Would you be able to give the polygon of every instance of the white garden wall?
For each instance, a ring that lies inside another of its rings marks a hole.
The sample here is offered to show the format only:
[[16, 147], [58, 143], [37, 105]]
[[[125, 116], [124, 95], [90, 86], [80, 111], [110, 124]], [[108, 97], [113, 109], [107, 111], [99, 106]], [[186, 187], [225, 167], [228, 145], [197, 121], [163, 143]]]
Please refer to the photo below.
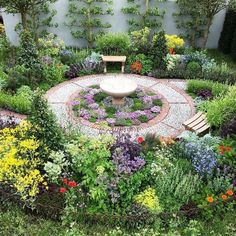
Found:
[[[59, 0], [51, 6], [57, 10], [57, 14], [53, 20], [58, 23], [59, 27], [54, 29], [52, 28], [48, 30], [56, 34], [65, 41], [66, 45], [70, 45], [72, 46], [76, 45], [82, 47], [84, 46], [84, 42], [81, 40], [77, 40], [72, 37], [69, 29], [64, 23], [66, 20], [66, 16], [68, 9], [68, 0]], [[128, 25], [126, 19], [129, 17], [121, 12], [121, 8], [127, 5], [127, 0], [112, 0], [115, 2], [113, 3], [114, 15], [112, 16], [107, 16], [103, 18], [107, 19], [112, 24], [112, 28], [109, 29], [109, 31], [116, 32], [123, 32], [128, 30]], [[162, 3], [161, 8], [165, 9], [166, 11], [165, 17], [163, 22], [163, 26], [167, 34], [178, 34], [179, 32], [176, 27], [174, 19], [172, 15], [176, 11], [177, 7], [174, 1], [166, 1], [168, 2]], [[208, 48], [215, 48], [217, 47], [225, 16], [225, 11], [222, 11], [215, 17], [213, 25], [210, 29], [210, 33], [207, 45]], [[17, 45], [19, 40], [18, 41], [18, 36], [14, 29], [16, 25], [20, 20], [19, 14], [14, 15], [8, 14], [3, 13], [3, 17], [7, 35], [12, 44]]]

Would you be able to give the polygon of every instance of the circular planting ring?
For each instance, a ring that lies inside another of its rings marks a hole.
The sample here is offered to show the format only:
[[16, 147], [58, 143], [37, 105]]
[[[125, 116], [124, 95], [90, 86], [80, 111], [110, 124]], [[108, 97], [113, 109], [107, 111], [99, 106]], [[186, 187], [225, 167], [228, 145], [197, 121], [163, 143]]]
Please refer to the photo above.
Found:
[[[125, 74], [109, 74], [105, 75], [96, 75], [80, 77], [60, 84], [46, 92], [46, 98], [50, 107], [56, 116], [61, 126], [65, 128], [68, 127], [79, 128], [81, 132], [90, 135], [96, 135], [100, 133], [128, 133], [133, 136], [137, 136], [144, 135], [148, 133], [153, 133], [160, 136], [171, 137], [175, 137], [182, 133], [184, 129], [182, 123], [189, 119], [194, 115], [195, 111], [193, 102], [190, 96], [184, 91], [186, 84], [186, 82], [182, 80], [170, 79], [157, 79], [145, 76]], [[105, 128], [93, 123], [91, 123], [81, 118], [76, 117], [73, 112], [71, 102], [79, 92], [90, 86], [99, 84], [103, 80], [108, 78], [118, 79], [121, 78], [126, 78], [133, 79], [137, 82], [138, 86], [152, 90], [161, 95], [163, 104], [161, 111], [155, 118], [146, 123], [137, 126], [123, 127]]]

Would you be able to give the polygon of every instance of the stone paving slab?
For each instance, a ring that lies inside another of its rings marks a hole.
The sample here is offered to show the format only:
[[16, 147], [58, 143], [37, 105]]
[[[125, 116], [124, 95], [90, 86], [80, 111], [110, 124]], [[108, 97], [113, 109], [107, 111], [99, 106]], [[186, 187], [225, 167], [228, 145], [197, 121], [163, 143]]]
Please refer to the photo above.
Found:
[[159, 83], [150, 88], [152, 88], [155, 91], [161, 94], [166, 98], [169, 103], [177, 103], [175, 102], [182, 103], [187, 103], [187, 101], [185, 97], [174, 89], [172, 87], [168, 86], [168, 83]]
[[173, 81], [173, 80], [169, 82], [171, 84], [183, 90], [186, 90], [187, 86], [186, 87], [186, 82], [184, 81]]

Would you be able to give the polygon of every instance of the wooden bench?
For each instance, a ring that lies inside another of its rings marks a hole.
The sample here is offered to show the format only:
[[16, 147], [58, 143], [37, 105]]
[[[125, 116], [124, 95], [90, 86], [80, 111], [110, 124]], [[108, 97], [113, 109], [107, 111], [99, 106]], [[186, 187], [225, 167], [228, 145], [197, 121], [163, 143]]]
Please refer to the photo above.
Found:
[[102, 60], [104, 64], [104, 73], [107, 73], [107, 62], [120, 62], [122, 63], [121, 72], [124, 73], [125, 64], [126, 60], [126, 56], [102, 56]]
[[204, 113], [200, 112], [199, 112], [190, 119], [183, 123], [183, 127], [184, 126], [186, 130], [189, 130], [194, 132], [198, 134], [198, 135], [202, 134], [206, 132], [210, 129], [210, 125], [207, 122], [206, 115]]

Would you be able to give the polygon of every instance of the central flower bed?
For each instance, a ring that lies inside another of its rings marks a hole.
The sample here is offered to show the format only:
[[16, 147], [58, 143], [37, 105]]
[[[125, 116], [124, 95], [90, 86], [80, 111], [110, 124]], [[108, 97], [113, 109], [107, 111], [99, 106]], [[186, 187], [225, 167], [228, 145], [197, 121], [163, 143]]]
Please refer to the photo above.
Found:
[[83, 90], [79, 92], [75, 99], [71, 102], [71, 104], [76, 115], [77, 116], [86, 120], [93, 123], [99, 123], [103, 122], [107, 123], [109, 127], [118, 126], [125, 126], [140, 125], [141, 123], [145, 123], [157, 116], [160, 113], [162, 105], [161, 96], [149, 89], [139, 88], [132, 94], [124, 98], [124, 105], [114, 105], [112, 102], [112, 97], [108, 95], [101, 90], [98, 85], [94, 85]]

